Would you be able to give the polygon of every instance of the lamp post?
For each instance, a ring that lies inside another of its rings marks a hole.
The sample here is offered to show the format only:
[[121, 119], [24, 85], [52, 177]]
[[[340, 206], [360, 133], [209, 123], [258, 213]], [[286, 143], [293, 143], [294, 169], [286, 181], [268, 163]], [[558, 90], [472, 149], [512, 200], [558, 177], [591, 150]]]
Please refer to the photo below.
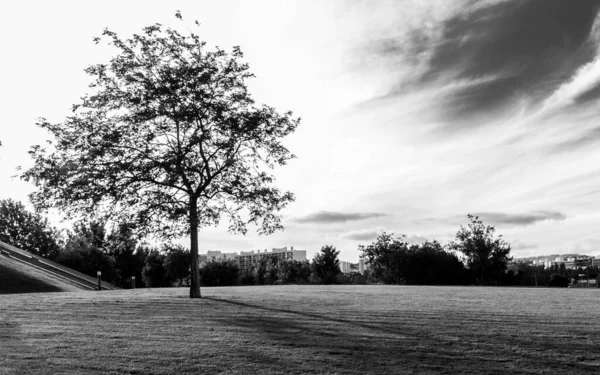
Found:
[[102, 290], [101, 283], [101, 271], [97, 271], [97, 275], [98, 287], [98, 291], [101, 291]]

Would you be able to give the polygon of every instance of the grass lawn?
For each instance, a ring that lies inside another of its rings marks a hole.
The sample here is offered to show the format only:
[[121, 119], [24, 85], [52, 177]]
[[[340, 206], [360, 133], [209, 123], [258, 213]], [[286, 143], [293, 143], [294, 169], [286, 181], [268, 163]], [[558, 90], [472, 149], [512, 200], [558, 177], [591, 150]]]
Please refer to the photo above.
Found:
[[0, 374], [166, 374], [286, 374], [467, 373], [600, 374], [600, 289], [549, 289], [454, 287], [347, 286], [266, 286], [261, 287], [203, 288], [203, 300], [186, 299], [187, 289], [169, 289], [6, 295], [0, 296]]

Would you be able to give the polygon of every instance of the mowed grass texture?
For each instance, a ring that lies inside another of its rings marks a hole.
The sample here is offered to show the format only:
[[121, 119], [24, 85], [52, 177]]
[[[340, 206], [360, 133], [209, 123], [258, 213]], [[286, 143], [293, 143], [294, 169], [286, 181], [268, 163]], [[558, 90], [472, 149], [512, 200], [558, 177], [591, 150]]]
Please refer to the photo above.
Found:
[[266, 286], [261, 287], [203, 288], [203, 300], [187, 299], [187, 289], [167, 289], [10, 295], [0, 296], [0, 374], [296, 374], [313, 373], [318, 374], [467, 373], [600, 374], [600, 289], [543, 289], [456, 287], [362, 286]]

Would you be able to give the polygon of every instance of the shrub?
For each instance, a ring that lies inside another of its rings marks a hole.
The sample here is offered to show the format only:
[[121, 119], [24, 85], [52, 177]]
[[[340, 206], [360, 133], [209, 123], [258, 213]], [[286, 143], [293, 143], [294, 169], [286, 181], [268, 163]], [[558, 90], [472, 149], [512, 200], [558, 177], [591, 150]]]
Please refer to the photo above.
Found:
[[205, 286], [229, 286], [236, 285], [238, 277], [239, 271], [237, 264], [231, 260], [217, 260], [213, 261], [210, 261], [201, 265], [200, 272], [201, 283]]
[[558, 287], [566, 287], [570, 284], [568, 278], [561, 276], [557, 274], [553, 274], [555, 275], [552, 275], [548, 284], [549, 286]]

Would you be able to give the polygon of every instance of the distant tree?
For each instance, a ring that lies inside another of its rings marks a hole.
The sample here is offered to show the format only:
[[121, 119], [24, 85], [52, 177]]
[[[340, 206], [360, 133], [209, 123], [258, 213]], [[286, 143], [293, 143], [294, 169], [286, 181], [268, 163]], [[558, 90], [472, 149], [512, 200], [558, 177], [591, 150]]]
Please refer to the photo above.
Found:
[[550, 279], [548, 284], [549, 286], [558, 287], [567, 287], [569, 284], [569, 280], [565, 277], [561, 276], [557, 274], [554, 274]]
[[387, 284], [445, 285], [459, 285], [467, 282], [468, 276], [464, 266], [455, 254], [448, 252], [438, 241], [426, 241], [419, 245], [409, 245], [406, 240], [406, 236], [395, 237], [391, 234], [383, 232], [372, 244], [366, 247], [360, 245], [361, 257], [368, 262], [370, 269], [370, 278], [375, 282]]
[[258, 263], [254, 266], [255, 280], [255, 284], [258, 285], [272, 284], [276, 283], [277, 279], [277, 265], [279, 261], [276, 255], [269, 254], [265, 254], [259, 259]]
[[337, 276], [337, 283], [341, 284], [354, 285], [363, 285], [367, 284], [368, 280], [368, 276], [364, 274], [360, 274], [360, 273], [356, 271], [355, 271], [350, 272], [345, 274], [343, 273]]
[[142, 271], [142, 280], [147, 287], [166, 287], [171, 286], [171, 280], [167, 278], [167, 273], [164, 267], [164, 263], [166, 256], [158, 251], [157, 249], [152, 249], [147, 255], [145, 259], [145, 265]]
[[513, 259], [509, 256], [511, 248], [509, 244], [500, 236], [494, 238], [495, 230], [494, 226], [485, 226], [478, 217], [468, 214], [470, 222], [466, 227], [461, 226], [460, 230], [456, 233], [456, 240], [450, 244], [450, 248], [461, 253], [466, 257], [467, 265], [479, 278], [480, 285], [484, 285], [488, 282], [499, 279], [506, 269], [508, 262]]
[[103, 249], [104, 243], [104, 226], [98, 223], [85, 223], [81, 222], [74, 225], [74, 231], [68, 233], [68, 235], [65, 246], [55, 260], [58, 263], [95, 278], [97, 270], [102, 272], [102, 279], [111, 283], [118, 283], [119, 277], [114, 258], [108, 255]]
[[103, 247], [104, 252], [115, 260], [115, 265], [118, 272], [118, 279], [116, 284], [121, 287], [129, 287], [131, 284], [131, 277], [134, 276], [139, 281], [141, 280], [142, 270], [145, 264], [145, 254], [140, 248], [138, 242], [130, 224], [126, 223], [119, 223], [110, 231], [106, 237]]
[[364, 259], [369, 265], [371, 278], [376, 282], [387, 284], [403, 284], [406, 282], [402, 266], [406, 263], [406, 259], [409, 249], [409, 245], [406, 240], [405, 236], [394, 238], [393, 234], [382, 232], [373, 243], [367, 246], [360, 245], [358, 249], [361, 253], [360, 257]]
[[321, 248], [319, 253], [315, 254], [312, 263], [312, 272], [321, 284], [332, 284], [336, 282], [337, 276], [341, 273], [339, 260], [338, 258], [339, 252], [333, 245], [326, 245]]
[[409, 249], [400, 268], [407, 284], [428, 285], [452, 285], [463, 284], [468, 281], [467, 273], [463, 264], [455, 254], [446, 251], [442, 245], [436, 241], [426, 241], [419, 245], [413, 245]]
[[164, 262], [164, 266], [168, 278], [173, 280], [180, 286], [189, 281], [191, 261], [189, 250], [180, 245], [168, 245], [162, 250], [166, 252], [166, 257]]
[[198, 228], [218, 224], [223, 215], [229, 219], [231, 232], [246, 233], [248, 224], [258, 224], [260, 233], [268, 234], [282, 228], [279, 211], [293, 200], [291, 192], [282, 192], [273, 186], [274, 178], [268, 171], [294, 157], [280, 140], [293, 132], [300, 122], [289, 112], [280, 114], [272, 106], [256, 106], [247, 88], [247, 81], [253, 77], [239, 47], [234, 47], [230, 54], [218, 48], [211, 52], [195, 33], [185, 35], [156, 23], [129, 39], [122, 39], [113, 31], [105, 30], [103, 34], [117, 50], [117, 54], [106, 64], [93, 65], [85, 71], [93, 77], [92, 92], [73, 108], [73, 114], [62, 123], [54, 124], [42, 119], [37, 123], [57, 139], [47, 149], [37, 145], [30, 150], [35, 165], [21, 175], [24, 180], [33, 182], [39, 189], [30, 196], [37, 209], [59, 208], [68, 218], [83, 216], [109, 218], [133, 224], [139, 232], [167, 239], [189, 235], [191, 239], [192, 272], [190, 298], [200, 298], [198, 263]]
[[297, 267], [297, 283], [305, 284], [309, 283], [310, 280], [312, 275], [312, 270], [311, 265], [309, 260], [304, 260], [302, 261], [294, 261]]
[[256, 281], [255, 275], [255, 271], [254, 267], [249, 267], [238, 271], [238, 283], [241, 285], [254, 285]]
[[561, 262], [559, 265], [559, 275], [566, 277], [567, 273], [567, 270], [565, 264]]
[[239, 270], [235, 261], [227, 259], [229, 260], [217, 260], [204, 263], [201, 267], [200, 272], [202, 284], [205, 286], [231, 286], [236, 284], [239, 274]]
[[53, 258], [57, 256], [60, 250], [60, 233], [53, 227], [49, 223], [47, 219], [37, 214], [29, 212], [22, 203], [11, 199], [0, 200], [0, 241], [38, 255], [49, 258]]

